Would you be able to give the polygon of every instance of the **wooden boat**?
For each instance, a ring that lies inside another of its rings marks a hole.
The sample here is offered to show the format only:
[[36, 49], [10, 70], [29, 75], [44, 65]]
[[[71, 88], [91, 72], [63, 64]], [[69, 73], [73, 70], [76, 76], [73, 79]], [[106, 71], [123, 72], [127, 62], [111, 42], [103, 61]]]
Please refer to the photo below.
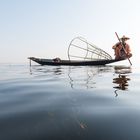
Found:
[[77, 38], [72, 39], [68, 48], [68, 60], [61, 60], [60, 58], [50, 59], [45, 59], [41, 58], [31, 57], [27, 58], [30, 60], [30, 64], [31, 66], [31, 61], [33, 61], [41, 65], [69, 65], [78, 66], [93, 65], [91, 66], [98, 65], [103, 65], [115, 62], [122, 61], [123, 59], [116, 60], [111, 57], [108, 53], [94, 45], [86, 41], [84, 38], [80, 37], [75, 37]]
[[100, 60], [84, 61], [83, 59], [83, 61], [73, 60], [61, 60], [57, 61], [57, 59], [46, 59], [31, 57], [29, 57], [29, 59], [41, 65], [64, 65], [79, 66], [87, 66], [85, 65], [89, 66], [87, 65], [93, 66], [100, 65], [104, 65], [115, 62], [121, 61], [124, 59], [117, 59], [119, 60], [112, 59], [108, 60], [104, 59]]

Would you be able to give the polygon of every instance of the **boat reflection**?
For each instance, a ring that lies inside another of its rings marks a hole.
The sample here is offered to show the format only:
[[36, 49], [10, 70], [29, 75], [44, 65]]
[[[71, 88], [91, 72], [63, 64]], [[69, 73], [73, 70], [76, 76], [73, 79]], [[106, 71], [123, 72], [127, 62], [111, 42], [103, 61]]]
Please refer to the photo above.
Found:
[[118, 91], [121, 90], [128, 90], [128, 85], [129, 87], [128, 81], [130, 81], [129, 74], [130, 72], [131, 74], [131, 67], [124, 67], [120, 66], [122, 67], [116, 66], [118, 67], [114, 67], [115, 73], [116, 75], [117, 73], [117, 77], [113, 78], [113, 83], [117, 85], [117, 86], [112, 87], [116, 89], [115, 91], [114, 91], [117, 98], [118, 94]]
[[57, 75], [61, 75], [62, 73], [62, 69], [59, 65], [58, 67], [53, 68], [54, 74]]
[[[98, 84], [101, 82], [103, 82], [104, 79], [101, 78], [108, 73], [112, 72], [112, 66], [77, 66], [78, 67], [72, 66], [33, 66], [31, 67], [30, 68], [30, 75], [32, 75], [38, 77], [42, 76], [47, 78], [48, 77], [55, 81], [58, 80], [64, 84], [68, 84], [66, 83], [68, 82], [71, 88], [74, 89], [86, 89], [97, 88]], [[99, 77], [100, 79], [99, 81], [98, 79]]]
[[[41, 78], [43, 77], [46, 81], [51, 80], [51, 82], [56, 81], [58, 81], [54, 83], [57, 84], [65, 85], [66, 88], [77, 89], [90, 89], [94, 88], [99, 89], [108, 88], [112, 88], [112, 83], [113, 83], [113, 87], [115, 90], [115, 96], [118, 96], [118, 91], [123, 90], [123, 91], [128, 89], [129, 84], [128, 81], [130, 81], [129, 74], [130, 72], [131, 74], [131, 67], [126, 67], [114, 66], [116, 67], [110, 66], [76, 66], [78, 67], [72, 66], [47, 66], [49, 67], [43, 66], [32, 66], [30, 69], [30, 74], [36, 77]], [[111, 79], [111, 80], [108, 79], [112, 78]]]

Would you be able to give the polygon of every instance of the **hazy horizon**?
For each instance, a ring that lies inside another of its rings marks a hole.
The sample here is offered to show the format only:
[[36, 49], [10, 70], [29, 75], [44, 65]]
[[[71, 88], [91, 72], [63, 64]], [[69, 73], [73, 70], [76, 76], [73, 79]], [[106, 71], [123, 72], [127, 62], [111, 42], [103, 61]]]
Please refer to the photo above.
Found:
[[67, 59], [67, 49], [70, 42], [74, 37], [81, 36], [85, 38], [90, 42], [96, 45], [104, 50], [114, 57], [114, 53], [112, 49], [112, 45], [118, 41], [115, 35], [116, 31], [120, 37], [124, 35], [130, 37], [129, 43], [131, 47], [133, 55], [132, 63], [136, 65], [139, 54], [136, 47], [139, 47], [139, 41], [140, 31], [139, 27], [140, 23], [140, 19], [139, 15], [140, 11], [139, 6], [140, 2], [137, 0], [133, 0], [115, 1], [109, 0], [105, 1], [101, 0], [86, 0], [88, 1], [80, 0], [75, 1], [73, 0], [69, 1], [59, 0], [61, 1], [47, 0], [48, 1], [42, 0], [41, 1], [35, 0], [26, 0], [22, 1], [14, 0], [7, 0], [3, 1], [0, 1], [0, 16], [1, 20], [0, 25], [0, 63], [11, 63], [28, 62], [27, 58], [30, 56], [46, 58], [50, 58], [59, 57], [63, 59]]

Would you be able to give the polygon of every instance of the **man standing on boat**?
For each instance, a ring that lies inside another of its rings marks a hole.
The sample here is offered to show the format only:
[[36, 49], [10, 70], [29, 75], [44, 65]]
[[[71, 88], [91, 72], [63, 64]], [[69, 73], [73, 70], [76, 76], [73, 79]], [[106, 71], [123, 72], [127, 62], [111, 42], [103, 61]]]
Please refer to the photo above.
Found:
[[125, 36], [124, 35], [121, 39], [120, 37], [120, 42], [116, 43], [112, 48], [114, 49], [115, 53], [115, 59], [123, 59], [130, 58], [132, 56], [130, 48], [130, 46], [125, 42], [130, 39], [131, 38], [129, 38]]

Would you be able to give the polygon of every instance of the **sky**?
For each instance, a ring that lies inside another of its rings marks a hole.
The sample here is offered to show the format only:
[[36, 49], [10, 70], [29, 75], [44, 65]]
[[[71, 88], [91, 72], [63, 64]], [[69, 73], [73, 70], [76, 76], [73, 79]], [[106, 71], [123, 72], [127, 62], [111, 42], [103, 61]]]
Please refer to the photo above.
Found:
[[131, 47], [132, 52], [133, 56], [131, 60], [133, 64], [138, 64], [140, 41], [140, 15], [139, 17], [140, 9], [140, 0], [76, 0], [0, 0], [0, 63], [11, 63], [28, 62], [27, 58], [31, 56], [45, 58], [52, 58], [59, 57], [62, 59], [67, 59], [67, 51], [70, 41], [74, 38], [78, 36], [84, 37], [85, 39], [106, 51], [114, 58], [114, 53], [112, 47], [118, 40], [115, 34], [116, 31], [121, 38], [124, 34], [125, 35], [131, 38], [128, 42]]

